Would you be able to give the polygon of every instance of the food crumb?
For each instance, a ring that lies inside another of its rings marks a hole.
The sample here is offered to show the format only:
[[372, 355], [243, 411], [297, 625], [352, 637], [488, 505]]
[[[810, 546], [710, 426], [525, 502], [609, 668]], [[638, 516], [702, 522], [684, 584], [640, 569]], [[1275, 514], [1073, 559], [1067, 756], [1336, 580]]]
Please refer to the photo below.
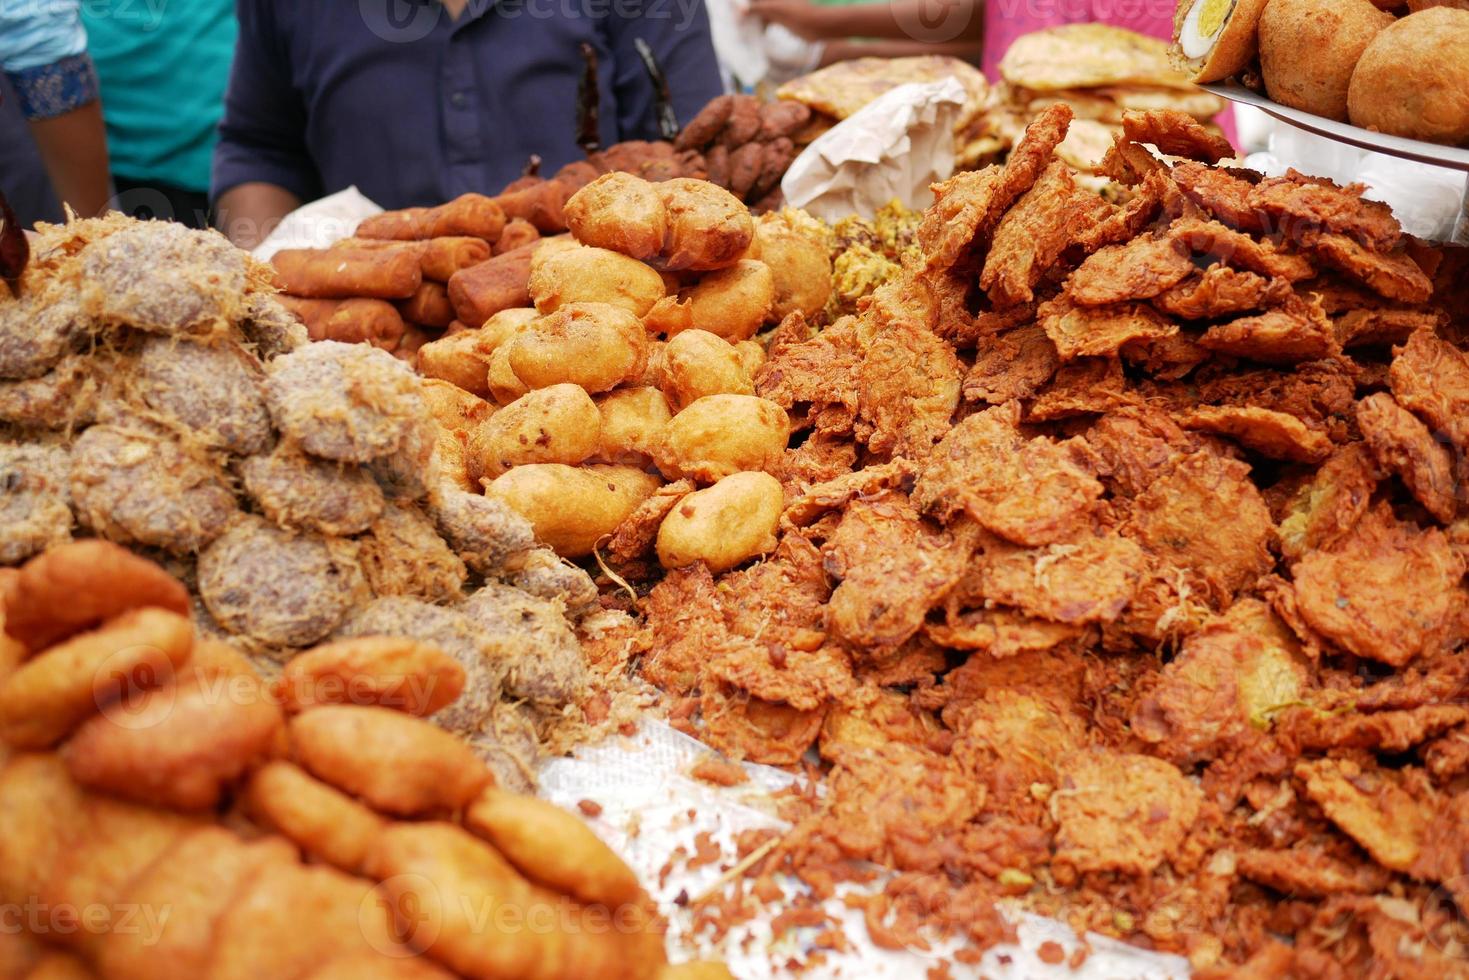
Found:
[[1058, 965], [1065, 961], [1066, 955], [1064, 948], [1058, 943], [1053, 941], [1047, 941], [1041, 944], [1037, 952], [1038, 958], [1043, 962], [1050, 965]]
[[691, 870], [706, 866], [715, 862], [721, 857], [722, 851], [718, 844], [714, 842], [712, 832], [701, 832], [696, 835], [694, 844], [695, 848], [694, 854], [688, 860], [687, 867]]
[[582, 814], [588, 817], [593, 818], [600, 816], [603, 812], [603, 808], [601, 804], [589, 799], [583, 799], [577, 802], [577, 807]]
[[699, 760], [690, 771], [690, 775], [695, 779], [717, 786], [729, 787], [748, 782], [748, 776], [744, 769], [738, 765], [711, 755], [706, 755]]

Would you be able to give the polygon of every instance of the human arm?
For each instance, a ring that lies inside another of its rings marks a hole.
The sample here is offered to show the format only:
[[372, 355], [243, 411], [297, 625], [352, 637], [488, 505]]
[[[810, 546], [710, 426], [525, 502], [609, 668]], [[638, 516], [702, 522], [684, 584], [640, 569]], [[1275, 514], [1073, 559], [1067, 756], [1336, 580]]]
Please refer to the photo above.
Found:
[[239, 33], [213, 165], [211, 196], [216, 206], [216, 224], [235, 244], [250, 248], [265, 238], [285, 215], [306, 201], [321, 197], [320, 176], [305, 144], [306, 110], [298, 92], [290, 85], [287, 37], [277, 17], [275, 0], [237, 0]]
[[86, 39], [76, 3], [16, 0], [0, 6], [0, 64], [14, 90], [53, 186], [60, 198], [85, 217], [96, 214], [105, 206], [110, 192], [105, 132], [98, 98], [98, 84], [95, 68], [86, 53]]
[[614, 58], [613, 84], [617, 105], [618, 139], [658, 139], [654, 87], [636, 50], [634, 41], [640, 37], [648, 44], [668, 80], [673, 106], [680, 122], [687, 123], [706, 104], [724, 91], [712, 42], [707, 14], [702, 0], [670, 5], [671, 17], [618, 16], [620, 5], [614, 4], [605, 21], [607, 41]]
[[965, 41], [976, 42], [983, 38], [982, 0], [895, 0], [831, 6], [818, 4], [810, 0], [751, 0], [747, 14], [783, 26], [807, 40], [826, 40], [857, 37], [923, 43], [926, 53], [940, 53], [933, 50], [936, 44]]

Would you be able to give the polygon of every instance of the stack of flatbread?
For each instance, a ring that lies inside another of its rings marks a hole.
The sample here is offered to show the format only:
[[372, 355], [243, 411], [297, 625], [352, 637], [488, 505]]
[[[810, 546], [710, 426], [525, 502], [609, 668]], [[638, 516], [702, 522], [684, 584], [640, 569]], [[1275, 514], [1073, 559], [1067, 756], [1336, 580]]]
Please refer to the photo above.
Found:
[[812, 119], [806, 130], [796, 138], [797, 145], [811, 142], [819, 135], [887, 92], [907, 83], [929, 83], [948, 77], [956, 78], [969, 95], [956, 123], [956, 133], [962, 133], [973, 127], [981, 116], [993, 106], [992, 88], [978, 68], [958, 58], [933, 55], [889, 59], [870, 57], [839, 62], [786, 83], [777, 90], [777, 97], [804, 103], [812, 110]]
[[1056, 154], [1078, 171], [1093, 174], [1120, 128], [1122, 113], [1127, 110], [1176, 109], [1207, 123], [1223, 110], [1225, 101], [1195, 86], [1170, 63], [1167, 42], [1120, 28], [1099, 24], [1074, 24], [1045, 29], [1018, 38], [1006, 52], [999, 65], [1002, 81], [994, 87], [990, 108], [972, 120], [960, 141], [960, 160], [977, 160], [1006, 151], [1038, 112], [1059, 101], [1072, 106], [1076, 118]]

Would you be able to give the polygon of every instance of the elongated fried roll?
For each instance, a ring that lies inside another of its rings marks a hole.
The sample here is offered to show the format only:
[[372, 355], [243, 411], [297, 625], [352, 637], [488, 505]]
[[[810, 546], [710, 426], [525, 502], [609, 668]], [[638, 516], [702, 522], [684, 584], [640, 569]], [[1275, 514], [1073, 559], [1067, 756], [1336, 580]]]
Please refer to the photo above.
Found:
[[422, 283], [421, 263], [411, 250], [363, 249], [289, 249], [277, 252], [272, 261], [279, 283], [286, 293], [309, 298], [345, 298], [362, 297], [386, 299], [404, 299], [414, 294]]

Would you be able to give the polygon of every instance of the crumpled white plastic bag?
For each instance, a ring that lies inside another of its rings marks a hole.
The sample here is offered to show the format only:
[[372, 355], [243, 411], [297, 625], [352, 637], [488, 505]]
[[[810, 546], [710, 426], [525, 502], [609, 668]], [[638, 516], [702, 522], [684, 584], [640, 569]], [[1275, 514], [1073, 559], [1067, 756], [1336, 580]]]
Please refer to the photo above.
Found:
[[853, 214], [868, 218], [896, 198], [911, 210], [922, 210], [932, 203], [931, 183], [951, 176], [955, 158], [954, 126], [969, 97], [961, 83], [952, 77], [929, 83], [908, 83], [889, 91], [819, 137], [792, 163], [781, 184], [788, 205], [802, 208], [830, 224]]
[[363, 219], [381, 213], [384, 209], [361, 193], [355, 185], [346, 189], [311, 202], [288, 214], [266, 239], [252, 250], [252, 256], [267, 263], [277, 251], [290, 248], [324, 248], [339, 240], [353, 236], [357, 226]]

